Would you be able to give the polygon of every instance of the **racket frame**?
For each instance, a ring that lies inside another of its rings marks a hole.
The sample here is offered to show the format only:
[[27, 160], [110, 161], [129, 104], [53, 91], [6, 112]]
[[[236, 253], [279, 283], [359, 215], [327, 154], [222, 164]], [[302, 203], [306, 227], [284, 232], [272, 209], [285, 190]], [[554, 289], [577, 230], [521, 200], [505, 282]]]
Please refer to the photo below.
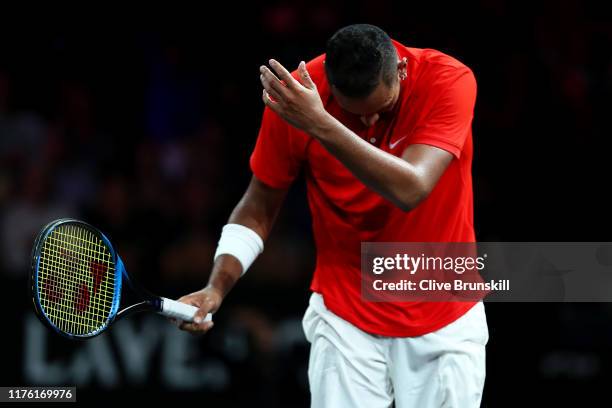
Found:
[[[55, 220], [44, 226], [37, 236], [32, 250], [31, 259], [31, 264], [30, 285], [34, 307], [38, 318], [48, 328], [66, 338], [73, 340], [82, 340], [91, 338], [99, 335], [105, 331], [118, 317], [123, 316], [129, 311], [133, 312], [151, 310], [156, 310], [154, 303], [148, 299], [132, 307], [128, 307], [123, 310], [119, 310], [121, 302], [121, 296], [124, 278], [133, 290], [141, 296], [143, 291], [139, 288], [134, 288], [130, 278], [127, 274], [122, 261], [116, 252], [110, 241], [101, 231], [89, 224], [80, 220], [69, 218], [63, 218]], [[65, 332], [55, 325], [47, 316], [41, 303], [38, 286], [39, 265], [41, 256], [42, 247], [47, 237], [56, 229], [61, 226], [72, 224], [87, 229], [102, 240], [109, 250], [114, 266], [114, 290], [110, 313], [101, 327], [91, 333], [83, 334], [73, 334]], [[146, 307], [141, 303], [147, 303]]]
[[[108, 329], [112, 323], [129, 315], [142, 312], [156, 312], [166, 316], [186, 319], [194, 314], [197, 308], [180, 304], [173, 300], [154, 295], [136, 283], [133, 277], [128, 274], [123, 262], [115, 250], [109, 239], [98, 229], [83, 221], [71, 218], [62, 218], [51, 222], [42, 228], [36, 239], [32, 250], [31, 262], [30, 286], [36, 315], [43, 324], [53, 331], [66, 338], [73, 340], [86, 340], [99, 335]], [[38, 270], [43, 242], [56, 228], [67, 224], [71, 224], [83, 227], [99, 237], [107, 247], [113, 260], [115, 278], [113, 300], [110, 313], [103, 326], [90, 333], [80, 335], [67, 333], [63, 331], [48, 318], [40, 301], [38, 286]], [[121, 308], [121, 297], [124, 286], [128, 286], [139, 301]], [[212, 320], [212, 316], [210, 312], [205, 318], [206, 322]]]

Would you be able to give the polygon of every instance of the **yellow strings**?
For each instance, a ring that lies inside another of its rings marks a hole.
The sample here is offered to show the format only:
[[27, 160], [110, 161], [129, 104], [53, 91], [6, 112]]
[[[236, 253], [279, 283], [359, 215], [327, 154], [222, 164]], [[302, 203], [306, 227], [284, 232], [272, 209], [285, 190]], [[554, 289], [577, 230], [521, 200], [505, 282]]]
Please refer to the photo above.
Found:
[[[58, 227], [47, 236], [42, 246], [38, 272], [39, 295], [41, 306], [51, 322], [64, 332], [76, 335], [84, 335], [94, 332], [104, 325], [110, 313], [114, 294], [114, 285], [115, 267], [109, 250], [102, 240], [86, 228], [69, 224]], [[104, 271], [100, 274], [99, 287], [94, 289], [96, 265]]]

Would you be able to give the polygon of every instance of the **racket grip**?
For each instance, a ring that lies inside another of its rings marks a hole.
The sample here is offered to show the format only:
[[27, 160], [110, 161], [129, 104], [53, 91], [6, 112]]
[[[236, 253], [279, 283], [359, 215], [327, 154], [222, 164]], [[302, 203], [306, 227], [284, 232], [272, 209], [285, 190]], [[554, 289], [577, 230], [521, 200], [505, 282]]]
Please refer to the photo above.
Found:
[[[180, 302], [170, 299], [161, 297], [162, 304], [159, 313], [164, 316], [188, 322], [193, 322], [194, 317], [198, 309], [197, 307]], [[208, 313], [203, 321], [212, 321], [212, 314]]]

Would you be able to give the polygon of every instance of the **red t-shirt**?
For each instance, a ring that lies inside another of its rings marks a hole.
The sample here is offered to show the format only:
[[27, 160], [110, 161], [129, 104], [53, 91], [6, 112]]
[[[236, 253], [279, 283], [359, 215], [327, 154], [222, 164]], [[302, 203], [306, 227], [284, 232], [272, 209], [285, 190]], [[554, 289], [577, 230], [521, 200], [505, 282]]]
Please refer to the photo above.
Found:
[[475, 302], [366, 302], [361, 297], [360, 242], [474, 242], [471, 165], [473, 152], [471, 125], [476, 94], [476, 83], [472, 71], [457, 60], [436, 50], [409, 48], [393, 41], [399, 56], [408, 60], [407, 78], [401, 82], [400, 98], [393, 111], [383, 115], [375, 125], [369, 128], [363, 125], [358, 117], [342, 110], [331, 93], [325, 74], [322, 55], [309, 62], [307, 68], [318, 89], [326, 110], [355, 133], [385, 151], [399, 157], [410, 144], [432, 145], [452, 153], [453, 159], [429, 196], [414, 209], [406, 213], [386, 199], [369, 189], [316, 140], [285, 122], [269, 108], [265, 109], [257, 142], [250, 160], [251, 169], [257, 178], [271, 187], [287, 188], [302, 170], [305, 174], [318, 259], [310, 289], [322, 295], [328, 309], [364, 331], [385, 336], [404, 337], [422, 335], [436, 330], [456, 320], [473, 306]]

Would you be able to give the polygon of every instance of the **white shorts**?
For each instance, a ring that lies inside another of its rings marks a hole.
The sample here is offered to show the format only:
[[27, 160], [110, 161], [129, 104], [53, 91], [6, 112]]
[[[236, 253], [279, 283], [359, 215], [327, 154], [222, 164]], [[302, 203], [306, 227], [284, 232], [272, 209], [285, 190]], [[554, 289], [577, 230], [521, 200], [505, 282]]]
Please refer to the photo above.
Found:
[[311, 406], [318, 408], [377, 408], [390, 407], [395, 402], [395, 408], [437, 408], [442, 407], [465, 408], [479, 407], [485, 380], [485, 349], [489, 336], [483, 302], [479, 302], [463, 316], [439, 330], [419, 337], [387, 337], [368, 334], [327, 310], [321, 295], [313, 293], [303, 320], [304, 331], [311, 346], [308, 373], [311, 395]]

